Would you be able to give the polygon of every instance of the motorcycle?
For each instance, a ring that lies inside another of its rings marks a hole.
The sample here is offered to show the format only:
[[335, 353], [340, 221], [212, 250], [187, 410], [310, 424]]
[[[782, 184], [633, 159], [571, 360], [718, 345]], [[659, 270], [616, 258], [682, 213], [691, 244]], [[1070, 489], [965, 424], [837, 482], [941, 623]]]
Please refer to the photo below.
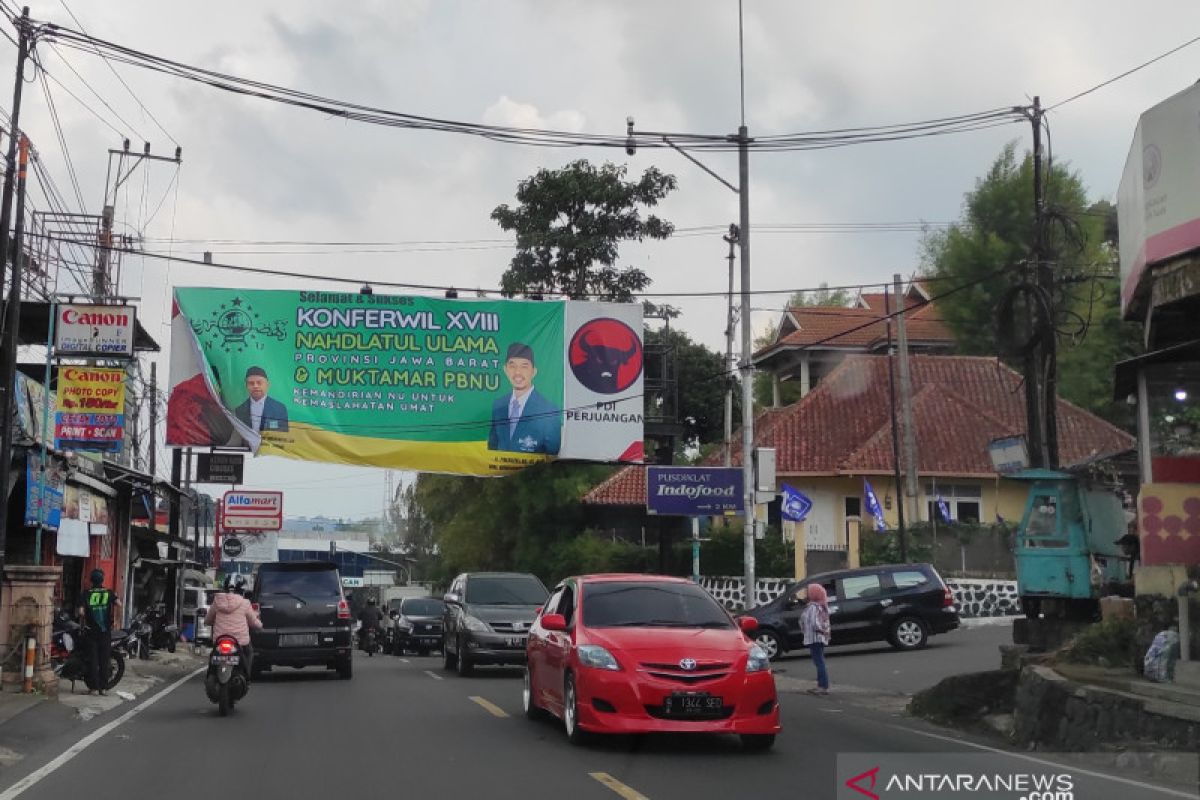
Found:
[[382, 652], [382, 646], [378, 629], [373, 627], [361, 629], [360, 636], [360, 644], [362, 649], [369, 657], [373, 657], [377, 652]]
[[[89, 676], [82, 627], [64, 612], [59, 611], [53, 620], [50, 653], [51, 669], [59, 679], [71, 681], [73, 692], [76, 681], [84, 681], [89, 690], [96, 690]], [[125, 660], [130, 632], [122, 630], [110, 632], [113, 638], [108, 673], [108, 680], [104, 690], [111, 690], [120, 682], [125, 670]]]
[[233, 709], [236, 703], [243, 699], [248, 692], [249, 680], [244, 656], [241, 648], [234, 637], [223, 635], [218, 638], [210, 654], [209, 664], [205, 680], [205, 688], [208, 699], [217, 705], [220, 717], [227, 716]]
[[174, 623], [167, 613], [165, 603], [157, 603], [146, 619], [151, 628], [149, 638], [150, 648], [155, 649], [164, 649], [174, 654], [180, 635], [179, 626]]

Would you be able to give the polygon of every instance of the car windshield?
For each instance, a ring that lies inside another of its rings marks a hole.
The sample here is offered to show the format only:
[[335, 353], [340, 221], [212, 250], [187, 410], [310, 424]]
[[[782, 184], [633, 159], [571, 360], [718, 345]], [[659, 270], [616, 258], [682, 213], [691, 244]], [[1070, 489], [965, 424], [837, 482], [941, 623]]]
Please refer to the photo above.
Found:
[[304, 598], [340, 596], [340, 588], [336, 570], [330, 569], [309, 570], [264, 571], [259, 575], [260, 595], [281, 595], [288, 594]]
[[732, 628], [733, 624], [727, 613], [705, 590], [691, 583], [605, 582], [585, 585], [583, 593], [583, 621], [587, 627], [668, 627], [691, 628]]
[[467, 583], [465, 603], [481, 605], [542, 605], [547, 598], [548, 593], [540, 581], [531, 576], [480, 576], [470, 578]]
[[443, 603], [435, 599], [407, 599], [402, 602], [400, 609], [402, 614], [410, 616], [440, 616], [443, 612]]

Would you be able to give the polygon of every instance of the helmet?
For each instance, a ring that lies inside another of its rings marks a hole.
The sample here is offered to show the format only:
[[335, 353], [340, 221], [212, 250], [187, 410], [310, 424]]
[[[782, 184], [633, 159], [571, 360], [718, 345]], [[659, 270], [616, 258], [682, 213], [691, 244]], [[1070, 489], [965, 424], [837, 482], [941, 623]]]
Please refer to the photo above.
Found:
[[96, 568], [90, 574], [90, 580], [94, 586], [99, 586], [103, 585], [105, 578], [105, 574], [103, 570]]
[[377, 601], [375, 597], [371, 597], [369, 598], [368, 599], [368, 605], [373, 606], [377, 605]]
[[246, 584], [246, 579], [241, 575], [236, 573], [227, 576], [224, 582], [224, 590], [228, 592], [234, 592], [239, 594], [243, 594]]

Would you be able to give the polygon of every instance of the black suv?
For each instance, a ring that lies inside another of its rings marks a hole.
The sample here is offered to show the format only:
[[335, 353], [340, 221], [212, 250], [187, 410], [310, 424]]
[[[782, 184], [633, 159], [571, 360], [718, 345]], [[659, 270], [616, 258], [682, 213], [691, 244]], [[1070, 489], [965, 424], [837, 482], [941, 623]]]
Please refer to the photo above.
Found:
[[443, 601], [435, 598], [406, 598], [394, 602], [395, 608], [391, 613], [396, 630], [394, 655], [402, 655], [407, 651], [416, 651], [419, 655], [424, 656], [441, 646], [443, 618], [445, 607]]
[[808, 585], [816, 583], [824, 587], [828, 595], [832, 630], [831, 645], [887, 641], [896, 649], [911, 650], [925, 646], [930, 635], [951, 631], [960, 625], [952, 594], [931, 564], [880, 566], [818, 574], [789, 585], [783, 594], [770, 603], [751, 610], [748, 614], [760, 623], [753, 636], [773, 660], [787, 650], [804, 648], [800, 619], [805, 603], [801, 595]]
[[460, 676], [468, 676], [476, 664], [521, 665], [526, 664], [526, 644], [528, 632], [538, 613], [550, 594], [536, 575], [521, 573], [464, 573], [455, 578], [444, 598], [446, 606], [443, 618], [442, 648], [445, 669], [456, 669]]
[[253, 670], [256, 675], [272, 666], [322, 666], [336, 670], [341, 678], [348, 679], [352, 677], [352, 620], [349, 606], [343, 594], [339, 573], [335, 564], [321, 561], [298, 561], [292, 562], [265, 563], [258, 567], [251, 602], [260, 615], [264, 630], [251, 632], [254, 651]]

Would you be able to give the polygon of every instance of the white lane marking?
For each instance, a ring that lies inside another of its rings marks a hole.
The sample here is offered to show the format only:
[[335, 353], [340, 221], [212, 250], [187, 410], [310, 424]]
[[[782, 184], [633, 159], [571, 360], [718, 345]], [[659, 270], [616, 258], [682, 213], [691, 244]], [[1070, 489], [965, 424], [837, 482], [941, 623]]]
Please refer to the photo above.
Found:
[[[444, 678], [430, 670], [426, 670], [425, 674], [434, 679], [439, 681], [444, 680]], [[4, 800], [6, 799], [0, 796], [0, 800]]]
[[113, 721], [106, 724], [82, 739], [57, 757], [4, 791], [0, 795], [0, 800], [13, 800], [70, 761], [90, 746], [113, 730], [151, 706], [194, 677], [207, 670], [206, 665], [186, 675]]
[[409, 659], [405, 658], [398, 658], [399, 662], [402, 663], [406, 664], [410, 663]]
[[[991, 753], [1010, 757], [1045, 766], [1069, 769], [1073, 772], [1111, 781], [1168, 795], [1196, 800], [1197, 796], [1196, 792], [1185, 792], [1078, 767], [1070, 764], [1043, 759], [971, 742], [897, 725], [890, 725], [892, 728], [938, 740], [962, 745]], [[1, 795], [0, 800], [6, 800]]]

